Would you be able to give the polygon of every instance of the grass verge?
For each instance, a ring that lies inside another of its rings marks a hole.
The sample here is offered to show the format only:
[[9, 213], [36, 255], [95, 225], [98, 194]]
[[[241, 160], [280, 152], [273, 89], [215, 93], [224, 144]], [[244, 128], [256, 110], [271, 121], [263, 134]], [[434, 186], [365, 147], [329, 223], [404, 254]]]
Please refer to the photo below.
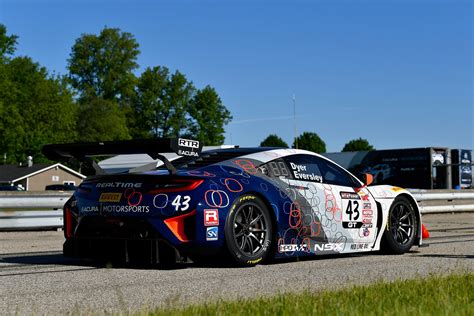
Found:
[[446, 276], [432, 276], [413, 280], [397, 281], [388, 283], [382, 282], [367, 286], [354, 286], [343, 290], [315, 292], [306, 291], [298, 294], [281, 294], [273, 297], [252, 299], [243, 299], [235, 301], [222, 301], [200, 305], [193, 305], [183, 308], [161, 308], [140, 312], [141, 315], [269, 315], [391, 315], [474, 315], [474, 274], [470, 272]]

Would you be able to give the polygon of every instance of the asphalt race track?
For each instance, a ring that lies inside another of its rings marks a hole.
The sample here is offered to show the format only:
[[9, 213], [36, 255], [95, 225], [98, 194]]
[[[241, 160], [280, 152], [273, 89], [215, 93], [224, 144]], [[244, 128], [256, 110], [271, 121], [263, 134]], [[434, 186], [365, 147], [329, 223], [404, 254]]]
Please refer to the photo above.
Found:
[[348, 255], [341, 257], [320, 257], [315, 259], [299, 261], [286, 261], [249, 268], [206, 267], [193, 265], [183, 265], [173, 270], [149, 269], [134, 267], [113, 268], [88, 262], [66, 259], [61, 255], [62, 232], [51, 231], [43, 232], [0, 232], [0, 314], [56, 314], [68, 312], [89, 312], [138, 310], [148, 306], [181, 306], [190, 303], [266, 295], [280, 292], [336, 288], [351, 284], [366, 284], [380, 279], [389, 280], [427, 275], [431, 273], [446, 274], [455, 271], [474, 271], [474, 213], [426, 215], [422, 218], [430, 231], [429, 247], [414, 248], [407, 255], [389, 256], [376, 253], [367, 255]]

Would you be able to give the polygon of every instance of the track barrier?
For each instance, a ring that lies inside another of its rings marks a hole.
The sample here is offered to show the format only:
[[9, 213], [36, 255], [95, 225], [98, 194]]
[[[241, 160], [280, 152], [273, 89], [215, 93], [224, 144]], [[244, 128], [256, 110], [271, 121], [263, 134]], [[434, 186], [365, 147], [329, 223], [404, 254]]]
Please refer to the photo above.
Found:
[[[71, 192], [0, 192], [0, 230], [13, 230], [54, 229], [61, 228], [63, 224], [63, 218], [62, 207], [72, 194]], [[474, 212], [474, 190], [428, 190], [410, 189], [410, 191], [418, 202], [422, 213], [423, 214], [459, 212]]]
[[457, 212], [470, 212], [474, 211], [474, 190], [470, 189], [462, 190], [430, 190], [410, 189], [410, 191], [418, 202], [422, 214], [442, 213]]
[[49, 191], [41, 192], [17, 192], [6, 191], [0, 193], [0, 230], [24, 230], [47, 229], [57, 229], [63, 227], [63, 214], [62, 207], [72, 194], [72, 192], [53, 192]]

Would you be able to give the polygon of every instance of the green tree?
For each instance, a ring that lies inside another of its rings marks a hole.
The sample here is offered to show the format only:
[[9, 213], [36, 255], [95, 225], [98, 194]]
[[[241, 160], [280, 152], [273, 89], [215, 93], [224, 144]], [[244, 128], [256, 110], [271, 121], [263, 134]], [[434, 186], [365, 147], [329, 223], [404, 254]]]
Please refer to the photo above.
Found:
[[225, 134], [224, 126], [230, 122], [232, 118], [231, 114], [224, 105], [214, 88], [208, 85], [204, 89], [198, 90], [191, 101], [189, 113], [193, 121], [193, 123], [189, 131], [191, 136], [209, 146], [216, 145], [222, 145], [225, 140], [224, 132]]
[[5, 25], [1, 24], [0, 25], [0, 62], [4, 61], [7, 57], [9, 55], [13, 55], [16, 49], [16, 47], [18, 36], [14, 35], [7, 35], [7, 29]]
[[368, 140], [360, 138], [356, 139], [354, 139], [347, 142], [341, 152], [358, 151], [370, 151], [375, 150], [373, 146], [369, 144]]
[[28, 155], [32, 155], [37, 163], [45, 160], [41, 153], [42, 146], [47, 143], [71, 141], [75, 138], [76, 107], [71, 94], [62, 78], [50, 76], [45, 68], [34, 62], [28, 57], [17, 57], [4, 61], [0, 66], [0, 114], [2, 118], [0, 125], [0, 154], [7, 157], [6, 163], [15, 163], [24, 161]]
[[177, 71], [171, 76], [171, 77], [166, 87], [164, 101], [167, 117], [164, 124], [161, 128], [162, 133], [161, 137], [176, 137], [182, 134], [188, 133], [188, 131], [192, 124], [187, 115], [189, 112], [191, 99], [195, 91], [194, 85], [186, 79], [185, 75]]
[[[171, 74], [168, 68], [159, 66], [146, 69], [137, 79], [132, 72], [139, 66], [136, 62], [140, 47], [131, 33], [123, 32], [117, 28], [104, 28], [99, 35], [84, 34], [76, 40], [68, 60], [69, 78], [71, 85], [79, 94], [80, 113], [79, 129], [82, 139], [96, 139], [102, 129], [94, 128], [85, 132], [85, 125], [97, 126], [97, 118], [90, 116], [88, 112], [99, 114], [92, 111], [91, 104], [102, 106], [97, 111], [104, 111], [122, 123], [121, 117], [107, 100], [116, 102], [127, 119], [127, 130], [120, 124], [114, 133], [113, 139], [126, 138], [126, 134], [135, 138], [172, 137], [183, 135], [194, 136], [208, 144], [222, 144], [224, 140], [224, 125], [231, 121], [231, 116], [213, 88], [207, 87], [197, 92], [192, 82], [188, 81], [185, 75], [178, 71]], [[111, 138], [111, 133], [105, 133], [101, 139]], [[86, 117], [91, 123], [83, 122]]]
[[192, 83], [188, 81], [184, 75], [178, 71], [171, 75], [169, 69], [165, 67], [158, 66], [151, 68], [147, 68], [142, 74], [138, 80], [136, 96], [132, 105], [132, 113], [133, 121], [131, 121], [132, 129], [132, 136], [137, 137], [172, 137], [187, 134], [192, 126], [192, 121], [189, 116], [191, 104], [191, 100], [195, 92], [195, 89]]
[[326, 151], [326, 145], [324, 141], [315, 133], [311, 132], [304, 132], [304, 133], [297, 137], [292, 147], [295, 148], [297, 143], [297, 148], [299, 149], [303, 149], [317, 153], [325, 153]]
[[121, 31], [117, 28], [109, 28], [105, 27], [98, 36], [93, 34], [84, 34], [75, 41], [68, 61], [69, 77], [72, 87], [77, 90], [82, 98], [87, 97], [98, 97], [107, 100], [125, 101], [132, 95], [136, 79], [133, 73], [134, 69], [138, 68], [137, 57], [140, 53], [138, 44], [134, 37], [131, 33]]
[[81, 141], [99, 141], [120, 140], [129, 139], [130, 137], [124, 113], [119, 107], [116, 101], [112, 100], [105, 100], [101, 98], [93, 97], [86, 99], [83, 105], [81, 105], [78, 116], [78, 125], [79, 135], [78, 139]]
[[271, 134], [268, 136], [261, 142], [260, 147], [279, 147], [288, 148], [288, 144], [275, 134]]
[[169, 79], [169, 68], [157, 66], [152, 68], [147, 68], [137, 80], [136, 95], [132, 104], [131, 126], [132, 136], [138, 138], [150, 138], [159, 135], [160, 127], [165, 125], [165, 120], [168, 114], [165, 110], [164, 100], [166, 87]]
[[[25, 138], [25, 130], [21, 123], [22, 119], [17, 107], [11, 104], [5, 105], [3, 100], [0, 100], [0, 117], [2, 118], [0, 121], [0, 138], [0, 154], [1, 163], [16, 163], [24, 160], [25, 156], [18, 148], [19, 144]], [[0, 83], [0, 89], [5, 85], [4, 83]]]

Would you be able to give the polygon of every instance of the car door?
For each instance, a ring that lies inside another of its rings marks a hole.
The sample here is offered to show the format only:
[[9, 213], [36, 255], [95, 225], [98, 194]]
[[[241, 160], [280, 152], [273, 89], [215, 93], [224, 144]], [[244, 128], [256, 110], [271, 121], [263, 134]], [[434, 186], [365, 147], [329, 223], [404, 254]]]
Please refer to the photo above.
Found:
[[312, 251], [315, 242], [324, 243], [328, 242], [327, 237], [321, 223], [318, 210], [321, 199], [321, 189], [316, 186], [321, 182], [320, 172], [317, 165], [314, 165], [310, 156], [298, 155], [292, 155], [293, 159], [279, 158], [266, 163], [258, 168], [262, 173], [270, 178], [280, 191], [280, 195], [283, 199], [280, 205], [275, 206], [281, 210], [279, 220], [283, 228], [278, 237], [280, 244], [298, 247], [302, 245], [306, 252]]
[[364, 185], [348, 172], [332, 162], [326, 159], [316, 156], [323, 180], [323, 186], [326, 195], [336, 203], [332, 209], [328, 208], [326, 209], [334, 214], [332, 222], [336, 225], [336, 236], [345, 236], [342, 238], [336, 238], [336, 241], [343, 239], [346, 243], [346, 250], [368, 250], [374, 243], [376, 236], [376, 229], [375, 224], [377, 219], [376, 204], [375, 200]]
[[328, 160], [315, 155], [301, 154], [286, 156], [285, 160], [292, 176], [286, 179], [288, 186], [299, 196], [306, 200], [305, 206], [310, 205], [310, 215], [303, 205], [299, 205], [301, 225], [310, 225], [310, 229], [305, 231], [314, 242], [314, 252], [341, 252], [368, 249], [375, 238], [374, 224], [376, 214], [373, 210], [375, 206], [375, 201], [366, 189], [361, 188], [362, 184], [342, 168]]

